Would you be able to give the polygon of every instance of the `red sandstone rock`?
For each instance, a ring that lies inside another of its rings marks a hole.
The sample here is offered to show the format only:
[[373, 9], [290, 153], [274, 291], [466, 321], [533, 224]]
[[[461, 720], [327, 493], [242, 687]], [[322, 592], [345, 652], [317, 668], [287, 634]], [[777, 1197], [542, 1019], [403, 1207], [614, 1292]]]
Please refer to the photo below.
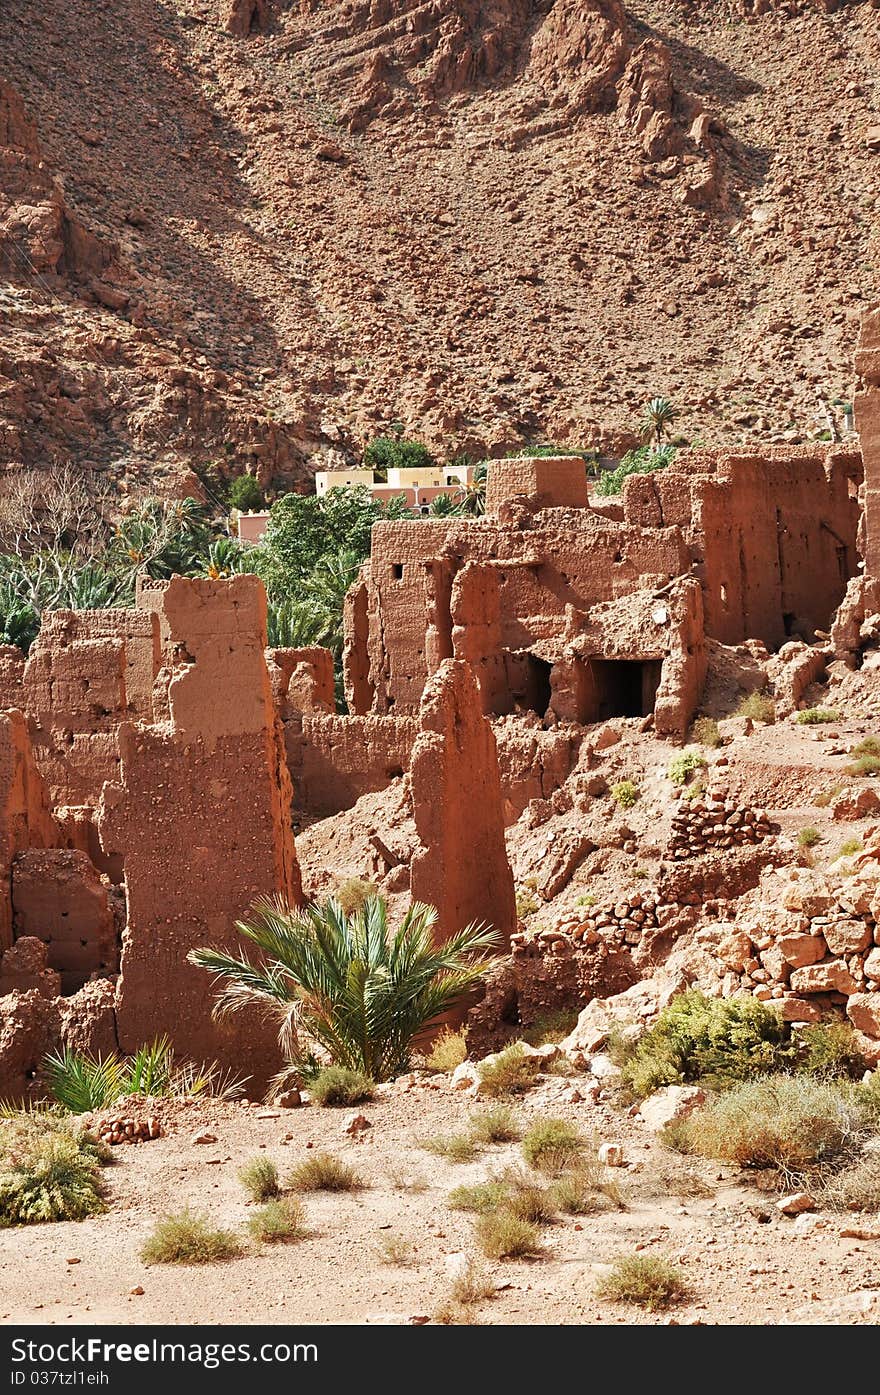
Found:
[[880, 993], [865, 993], [853, 992], [848, 1000], [846, 1010], [851, 1022], [856, 1029], [871, 1038], [880, 1038]]
[[827, 952], [826, 943], [821, 936], [805, 934], [795, 934], [780, 937], [776, 942], [777, 947], [789, 965], [796, 969], [815, 964], [824, 958]]
[[840, 992], [846, 994], [857, 993], [858, 985], [852, 976], [845, 962], [839, 959], [833, 959], [794, 970], [790, 980], [792, 990], [798, 994], [805, 994], [831, 992]]

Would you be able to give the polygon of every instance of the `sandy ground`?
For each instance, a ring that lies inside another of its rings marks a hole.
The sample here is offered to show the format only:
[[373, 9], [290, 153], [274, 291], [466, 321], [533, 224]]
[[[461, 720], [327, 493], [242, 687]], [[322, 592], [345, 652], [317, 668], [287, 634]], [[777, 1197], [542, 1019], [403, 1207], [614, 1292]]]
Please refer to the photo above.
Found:
[[[518, 1158], [518, 1144], [488, 1147], [473, 1164], [452, 1164], [419, 1148], [418, 1139], [463, 1128], [475, 1104], [444, 1090], [418, 1088], [361, 1106], [373, 1126], [359, 1143], [343, 1133], [350, 1111], [309, 1107], [262, 1119], [266, 1107], [214, 1102], [166, 1104], [167, 1137], [114, 1150], [118, 1160], [107, 1169], [110, 1210], [88, 1221], [5, 1230], [0, 1241], [0, 1320], [6, 1323], [406, 1323], [431, 1316], [450, 1288], [445, 1256], [474, 1249], [471, 1217], [444, 1204], [452, 1186], [486, 1178]], [[549, 1081], [517, 1105], [524, 1122], [547, 1112], [576, 1121], [601, 1140], [623, 1143], [627, 1167], [617, 1170], [628, 1208], [560, 1220], [544, 1229], [546, 1252], [540, 1260], [486, 1263], [498, 1292], [478, 1307], [477, 1321], [487, 1324], [666, 1323], [671, 1316], [598, 1301], [593, 1292], [601, 1264], [635, 1249], [669, 1258], [682, 1267], [693, 1295], [671, 1313], [678, 1323], [744, 1324], [880, 1321], [880, 1240], [841, 1238], [840, 1230], [853, 1223], [880, 1234], [880, 1220], [825, 1214], [823, 1227], [807, 1237], [797, 1235], [792, 1221], [777, 1214], [773, 1197], [759, 1192], [738, 1173], [663, 1150], [641, 1122], [607, 1103], [561, 1104], [553, 1098], [567, 1082]], [[187, 1206], [241, 1232], [251, 1211], [236, 1174], [243, 1161], [264, 1150], [284, 1171], [305, 1156], [310, 1143], [354, 1162], [368, 1186], [360, 1193], [307, 1195], [308, 1237], [284, 1247], [250, 1244], [244, 1258], [197, 1268], [144, 1266], [138, 1255], [157, 1218]], [[412, 1242], [412, 1264], [384, 1264], [378, 1247], [391, 1234]], [[195, 1144], [192, 1137], [201, 1129], [216, 1134], [216, 1144]]]

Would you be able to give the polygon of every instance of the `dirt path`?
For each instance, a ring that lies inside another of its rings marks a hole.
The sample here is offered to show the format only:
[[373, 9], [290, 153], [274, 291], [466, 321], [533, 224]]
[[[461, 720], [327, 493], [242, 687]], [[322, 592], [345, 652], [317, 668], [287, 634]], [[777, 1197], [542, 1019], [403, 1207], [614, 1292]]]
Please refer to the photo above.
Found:
[[[262, 1108], [223, 1104], [167, 1106], [168, 1136], [145, 1145], [116, 1149], [119, 1160], [109, 1170], [110, 1210], [91, 1221], [7, 1229], [0, 1243], [0, 1318], [4, 1323], [403, 1323], [430, 1315], [450, 1290], [446, 1256], [473, 1247], [471, 1218], [445, 1205], [451, 1187], [495, 1174], [518, 1157], [518, 1145], [492, 1146], [476, 1162], [457, 1166], [418, 1148], [417, 1139], [462, 1128], [474, 1106], [449, 1092], [418, 1088], [362, 1107], [373, 1126], [361, 1143], [343, 1134], [348, 1111], [303, 1109], [259, 1119]], [[841, 1238], [838, 1231], [853, 1219], [828, 1214], [813, 1235], [799, 1237], [792, 1221], [776, 1215], [774, 1199], [742, 1185], [739, 1175], [662, 1150], [642, 1124], [602, 1105], [553, 1103], [557, 1083], [542, 1087], [519, 1106], [524, 1121], [547, 1112], [577, 1121], [587, 1132], [624, 1144], [628, 1166], [618, 1172], [628, 1208], [560, 1220], [544, 1230], [546, 1254], [536, 1261], [486, 1264], [499, 1291], [479, 1308], [479, 1322], [491, 1324], [667, 1322], [667, 1316], [598, 1301], [593, 1293], [599, 1265], [634, 1249], [667, 1257], [682, 1267], [693, 1296], [672, 1313], [679, 1323], [877, 1322], [880, 1308], [864, 1291], [880, 1290], [880, 1242]], [[241, 1163], [263, 1149], [285, 1170], [303, 1157], [310, 1143], [351, 1160], [369, 1186], [355, 1194], [306, 1196], [309, 1237], [289, 1246], [249, 1246], [245, 1258], [197, 1269], [143, 1266], [138, 1253], [159, 1216], [188, 1206], [235, 1230], [243, 1230], [250, 1210], [236, 1175]], [[404, 1266], [383, 1264], [378, 1248], [389, 1234], [411, 1242], [414, 1262]], [[216, 1134], [217, 1144], [193, 1144], [200, 1129]]]

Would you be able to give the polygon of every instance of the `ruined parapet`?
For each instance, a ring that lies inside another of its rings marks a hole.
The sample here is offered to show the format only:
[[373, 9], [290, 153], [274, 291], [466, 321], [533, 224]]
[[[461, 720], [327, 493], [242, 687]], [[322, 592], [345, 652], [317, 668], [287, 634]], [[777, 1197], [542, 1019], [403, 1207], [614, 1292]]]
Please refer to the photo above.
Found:
[[415, 742], [411, 766], [413, 813], [421, 846], [411, 862], [411, 894], [414, 899], [436, 905], [439, 915], [437, 934], [444, 939], [474, 921], [492, 924], [506, 944], [517, 923], [513, 877], [505, 847], [501, 786], [495, 741], [490, 723], [481, 715], [478, 689], [472, 670], [462, 661], [446, 660], [427, 683], [420, 711], [420, 733]]
[[335, 707], [334, 672], [332, 652], [320, 645], [301, 648], [282, 648], [268, 649], [266, 655], [273, 700], [277, 714], [283, 721], [296, 714], [315, 713], [334, 713]]
[[375, 686], [371, 678], [369, 644], [370, 566], [368, 562], [362, 567], [358, 577], [346, 594], [343, 609], [343, 632], [344, 636], [342, 660], [344, 691], [349, 712], [353, 715], [364, 715], [372, 711], [375, 695]]
[[35, 763], [25, 720], [19, 711], [0, 712], [0, 951], [9, 947], [13, 939], [12, 884], [12, 864], [16, 855], [29, 848], [49, 848], [58, 842], [58, 830], [51, 815], [46, 789]]
[[538, 508], [586, 508], [588, 504], [586, 467], [583, 458], [576, 456], [512, 458], [489, 463], [486, 492], [486, 512], [490, 515], [498, 514], [503, 505], [518, 499], [532, 499]]
[[266, 659], [266, 599], [260, 579], [241, 575], [225, 581], [179, 579], [143, 588], [138, 600], [158, 616], [164, 666], [157, 681], [156, 701], [168, 720], [150, 725], [125, 723], [119, 731], [120, 779], [105, 786], [98, 817], [104, 850], [122, 854], [128, 909], [117, 998], [119, 1048], [129, 1052], [167, 1030], [180, 1054], [194, 1058], [214, 1057], [251, 1073], [259, 1087], [278, 1065], [275, 1031], [255, 1017], [241, 1014], [225, 1025], [211, 1021], [213, 991], [210, 976], [186, 963], [189, 950], [204, 945], [238, 949], [235, 920], [246, 917], [256, 896], [278, 893], [294, 904], [301, 900], [301, 885], [291, 829], [291, 785], [284, 754], [281, 726], [275, 714]]
[[825, 630], [857, 568], [858, 492], [863, 468], [858, 450], [843, 444], [682, 452], [668, 469], [628, 478], [622, 494], [626, 522], [649, 530], [674, 524], [682, 528], [692, 552], [694, 571], [703, 585], [706, 633], [728, 645], [757, 637], [773, 648], [797, 632], [810, 641], [816, 629]]
[[4, 655], [0, 667], [0, 701], [19, 701], [29, 720], [35, 758], [56, 805], [96, 806], [104, 781], [115, 778], [118, 759], [116, 732], [120, 722], [132, 719], [150, 720], [152, 715], [152, 687], [159, 664], [158, 630], [152, 615], [132, 609], [83, 611], [58, 611], [47, 615], [28, 658], [18, 673], [13, 660]]
[[450, 612], [452, 623], [452, 655], [470, 665], [478, 682], [484, 714], [502, 710], [505, 676], [502, 652], [502, 634], [500, 592], [497, 568], [490, 564], [468, 563], [458, 572], [451, 590]]

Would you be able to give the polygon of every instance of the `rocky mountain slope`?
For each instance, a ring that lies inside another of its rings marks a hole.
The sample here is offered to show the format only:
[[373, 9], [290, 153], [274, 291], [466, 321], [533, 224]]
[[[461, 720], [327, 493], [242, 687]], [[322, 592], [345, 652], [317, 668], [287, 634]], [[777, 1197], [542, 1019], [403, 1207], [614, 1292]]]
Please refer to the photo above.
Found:
[[318, 466], [355, 457], [365, 438], [395, 420], [439, 450], [493, 451], [541, 438], [620, 449], [646, 395], [669, 394], [687, 437], [728, 443], [753, 436], [800, 440], [816, 428], [817, 397], [850, 399], [856, 319], [880, 280], [880, 16], [874, 3], [666, 0], [347, 0], [343, 3], [231, 0], [8, 0], [0, 12], [0, 463], [7, 467], [71, 458], [85, 469], [107, 470], [123, 490], [174, 492], [198, 487], [191, 466], [254, 467], [263, 481], [289, 485]]

